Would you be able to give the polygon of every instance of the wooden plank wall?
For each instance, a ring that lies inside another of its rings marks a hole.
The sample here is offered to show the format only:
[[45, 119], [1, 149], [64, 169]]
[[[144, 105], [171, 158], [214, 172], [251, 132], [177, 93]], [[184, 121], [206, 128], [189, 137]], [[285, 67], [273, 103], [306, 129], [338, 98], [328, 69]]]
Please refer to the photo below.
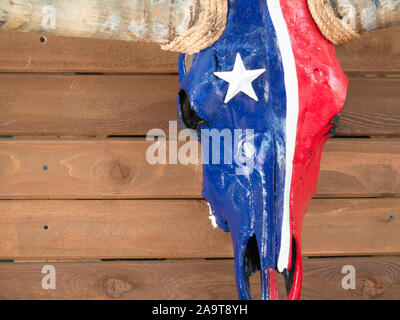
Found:
[[[110, 41], [48, 37], [37, 35], [0, 33], [0, 260], [0, 299], [236, 299], [230, 235], [210, 227], [207, 204], [201, 198], [201, 167], [176, 165], [150, 166], [145, 159], [145, 152], [149, 144], [143, 137], [152, 128], [168, 129], [168, 121], [176, 120], [177, 54], [162, 52], [155, 45]], [[304, 282], [303, 299], [400, 299], [400, 27], [373, 33], [337, 49], [339, 59], [350, 80], [349, 94], [338, 132], [328, 143], [323, 156], [318, 192], [312, 201], [304, 222]], [[46, 264], [54, 264], [57, 274], [57, 290], [43, 290], [41, 268]], [[354, 265], [357, 273], [356, 290], [342, 290], [342, 270], [344, 265]], [[252, 279], [253, 286], [256, 295], [258, 279]]]

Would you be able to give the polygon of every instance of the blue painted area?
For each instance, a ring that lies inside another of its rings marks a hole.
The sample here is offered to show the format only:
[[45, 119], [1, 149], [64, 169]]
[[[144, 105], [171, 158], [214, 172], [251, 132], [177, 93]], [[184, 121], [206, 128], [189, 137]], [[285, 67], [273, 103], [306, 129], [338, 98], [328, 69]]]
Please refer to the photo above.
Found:
[[[210, 204], [219, 226], [225, 231], [230, 231], [235, 252], [235, 269], [239, 298], [244, 299], [250, 298], [244, 274], [244, 256], [248, 239], [255, 234], [260, 255], [260, 264], [263, 271], [276, 268], [280, 242], [283, 211], [283, 200], [285, 173], [285, 155], [286, 97], [282, 62], [274, 29], [265, 0], [230, 0], [227, 28], [217, 43], [195, 55], [190, 70], [185, 71], [184, 56], [180, 57], [180, 87], [188, 93], [192, 107], [201, 119], [206, 120], [211, 129], [243, 129], [242, 141], [253, 140], [256, 152], [254, 164], [248, 175], [237, 175], [237, 169], [250, 169], [245, 165], [236, 163], [228, 164], [203, 164], [203, 196]], [[215, 76], [213, 72], [225, 72], [233, 69], [237, 52], [241, 54], [246, 70], [263, 69], [267, 70], [252, 83], [259, 101], [255, 101], [245, 94], [241, 92], [225, 105], [224, 100], [229, 84]], [[182, 126], [184, 122], [178, 100], [178, 112]], [[246, 128], [254, 130], [254, 135], [245, 133]], [[220, 154], [224, 153], [223, 144], [220, 145]], [[267, 290], [263, 287], [264, 297], [267, 297]], [[267, 279], [263, 286], [268, 287]], [[202, 141], [203, 147], [205, 143], [203, 136]]]

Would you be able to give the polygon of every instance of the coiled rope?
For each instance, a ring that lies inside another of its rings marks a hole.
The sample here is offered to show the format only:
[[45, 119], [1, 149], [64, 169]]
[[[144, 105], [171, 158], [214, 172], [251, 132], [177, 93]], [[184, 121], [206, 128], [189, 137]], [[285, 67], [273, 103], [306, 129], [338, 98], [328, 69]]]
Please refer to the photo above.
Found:
[[308, 6], [312, 16], [324, 37], [330, 41], [335, 45], [339, 45], [360, 37], [359, 33], [355, 31], [342, 19], [336, 14], [329, 0], [308, 0]]
[[220, 37], [224, 31], [227, 22], [228, 6], [228, 0], [202, 0], [198, 19], [192, 27], [190, 27], [186, 33], [177, 37], [170, 42], [161, 46], [163, 50], [192, 54], [196, 53], [214, 44]]

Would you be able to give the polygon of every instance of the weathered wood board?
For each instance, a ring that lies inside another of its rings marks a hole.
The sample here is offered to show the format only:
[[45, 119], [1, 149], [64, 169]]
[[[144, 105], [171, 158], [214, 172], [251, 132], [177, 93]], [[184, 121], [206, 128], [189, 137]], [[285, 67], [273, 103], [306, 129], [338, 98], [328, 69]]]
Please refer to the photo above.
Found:
[[360, 77], [349, 77], [349, 88], [346, 103], [343, 110], [336, 136], [392, 136], [396, 137], [400, 136], [400, 77], [376, 77], [372, 78]]
[[349, 74], [398, 74], [400, 70], [400, 27], [391, 27], [393, 28], [384, 29], [368, 33], [362, 35], [360, 39], [356, 41], [352, 41], [341, 46], [336, 47], [336, 52], [342, 68]]
[[[108, 139], [76, 140], [60, 139], [35, 140], [25, 139], [0, 139], [0, 198], [6, 199], [25, 198], [84, 198], [88, 199], [101, 198], [201, 198], [201, 187], [202, 171], [199, 158], [197, 164], [184, 165], [178, 164], [150, 165], [146, 159], [146, 152], [152, 143], [137, 139]], [[323, 154], [317, 197], [374, 197], [400, 194], [400, 141], [388, 139], [332, 139], [328, 143]]]
[[[177, 75], [60, 75], [38, 74], [0, 74], [0, 135], [63, 136], [85, 136], [136, 135], [145, 136], [152, 128], [160, 128], [168, 134], [169, 121], [177, 121], [176, 108], [177, 93], [179, 88]], [[398, 136], [400, 124], [400, 78], [375, 78], [351, 77], [348, 97], [336, 136], [342, 136]]]
[[36, 74], [0, 74], [0, 95], [3, 97], [0, 102], [0, 135], [23, 135], [90, 136], [129, 135], [146, 135], [149, 130], [155, 128], [168, 129], [169, 120], [176, 121], [176, 100], [178, 89], [178, 77], [174, 75], [106, 75], [58, 75]]
[[[44, 42], [40, 41], [41, 35], [21, 34], [13, 34], [6, 32], [0, 32], [0, 71], [11, 72], [90, 72], [121, 73], [147, 73], [151, 72], [164, 73], [177, 72], [177, 60], [178, 54], [162, 51], [157, 44], [151, 44], [110, 40], [67, 38], [50, 36], [46, 37]], [[400, 27], [394, 27], [389, 29], [376, 31], [363, 36], [360, 40], [351, 42], [337, 48], [337, 54], [343, 68], [346, 72], [356, 74], [362, 73], [377, 74], [391, 74], [400, 72], [400, 46], [399, 41], [392, 41], [400, 38]]]
[[[208, 207], [205, 201], [193, 200], [103, 200], [87, 201], [67, 200], [63, 201], [49, 200], [0, 201], [0, 259], [17, 259], [21, 260], [38, 259], [83, 259], [180, 258], [207, 258], [232, 257], [232, 247], [229, 234], [213, 228], [208, 218]], [[314, 199], [304, 220], [303, 253], [308, 256], [367, 255], [374, 254], [400, 254], [400, 235], [399, 231], [400, 199]]]
[[176, 73], [178, 54], [162, 51], [157, 44], [141, 43], [110, 40], [71, 38], [48, 36], [44, 37], [37, 35], [0, 32], [0, 72], [50, 72], [117, 73]]
[[[207, 299], [229, 300], [237, 299], [233, 269], [233, 262], [229, 260], [206, 261], [202, 260], [170, 261], [158, 262], [109, 262], [21, 263], [0, 263], [0, 299], [135, 299], [146, 300], [159, 299], [200, 300]], [[379, 257], [357, 258], [309, 259], [304, 260], [304, 278], [302, 294], [302, 299], [328, 300], [333, 299], [363, 300], [378, 299], [400, 299], [400, 257]], [[56, 290], [42, 290], [41, 283], [43, 276], [41, 271], [45, 264], [52, 264], [56, 270]], [[356, 289], [344, 290], [341, 285], [342, 280], [345, 275], [340, 272], [345, 265], [353, 265], [356, 270]], [[257, 276], [252, 282], [252, 292], [256, 298], [259, 294], [259, 281]], [[283, 284], [282, 277], [278, 276], [278, 287], [283, 293]]]

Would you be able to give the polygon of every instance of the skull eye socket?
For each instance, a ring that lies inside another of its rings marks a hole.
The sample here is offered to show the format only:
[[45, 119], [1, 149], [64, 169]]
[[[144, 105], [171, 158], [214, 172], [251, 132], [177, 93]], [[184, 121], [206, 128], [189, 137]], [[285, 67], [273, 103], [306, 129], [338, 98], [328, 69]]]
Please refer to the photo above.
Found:
[[260, 256], [255, 235], [253, 235], [248, 241], [246, 247], [246, 249], [244, 257], [244, 269], [245, 277], [248, 288], [250, 288], [250, 285], [249, 280], [250, 276], [259, 270], [260, 270]]
[[207, 125], [209, 127], [208, 123], [198, 115], [194, 109], [192, 108], [189, 97], [187, 93], [183, 88], [179, 92], [179, 105], [180, 109], [179, 111], [181, 120], [183, 124], [186, 128], [198, 131], [202, 128], [199, 127], [203, 124], [203, 125]]

